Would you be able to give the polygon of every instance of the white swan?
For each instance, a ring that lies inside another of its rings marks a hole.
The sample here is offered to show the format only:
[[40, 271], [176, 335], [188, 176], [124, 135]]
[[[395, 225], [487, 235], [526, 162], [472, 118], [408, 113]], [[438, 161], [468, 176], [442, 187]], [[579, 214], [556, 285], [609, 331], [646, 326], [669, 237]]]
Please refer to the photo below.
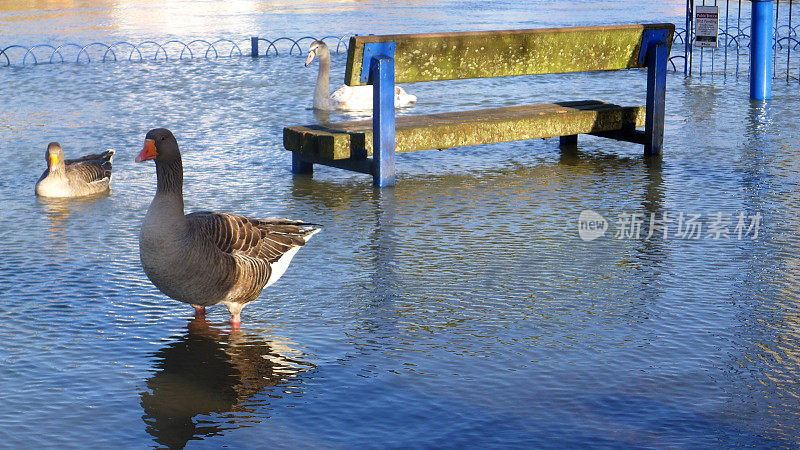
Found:
[[[373, 86], [369, 85], [361, 86], [351, 86], [343, 85], [331, 94], [329, 89], [330, 67], [330, 53], [326, 44], [322, 41], [314, 41], [310, 46], [309, 52], [305, 64], [306, 68], [313, 61], [315, 57], [319, 57], [319, 70], [314, 95], [313, 108], [323, 110], [371, 110], [373, 106]], [[416, 102], [418, 97], [409, 94], [401, 87], [395, 85], [395, 108], [407, 106]]]

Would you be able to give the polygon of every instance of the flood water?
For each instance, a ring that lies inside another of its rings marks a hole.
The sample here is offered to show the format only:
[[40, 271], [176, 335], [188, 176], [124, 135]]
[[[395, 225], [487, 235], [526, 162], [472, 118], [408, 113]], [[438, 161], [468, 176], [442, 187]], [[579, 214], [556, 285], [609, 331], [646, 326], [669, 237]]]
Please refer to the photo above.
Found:
[[[746, 78], [668, 76], [666, 132], [663, 158], [643, 159], [639, 145], [581, 136], [577, 152], [560, 152], [557, 138], [398, 155], [396, 188], [373, 190], [370, 177], [319, 167], [312, 178], [291, 176], [289, 153], [282, 148], [282, 127], [318, 121], [310, 107], [316, 67], [304, 69], [302, 55], [272, 57], [207, 60], [46, 64], [0, 67], [0, 432], [3, 447], [261, 448], [280, 447], [717, 447], [722, 446], [797, 447], [800, 425], [800, 230], [800, 185], [800, 86], [777, 81], [769, 104], [749, 103]], [[0, 3], [0, 45], [129, 40], [204, 39], [438, 31], [683, 20], [683, 1], [562, 1], [482, 2], [458, 1], [359, 2], [11, 1]], [[325, 229], [298, 253], [284, 277], [243, 310], [241, 330], [231, 331], [225, 307], [210, 308], [207, 321], [193, 319], [193, 309], [161, 294], [144, 276], [138, 257], [138, 228], [156, 188], [153, 165], [133, 163], [148, 129], [172, 128], [184, 153], [186, 210], [218, 210], [258, 217], [290, 217], [322, 224]], [[595, 99], [628, 104], [644, 104], [645, 71], [412, 84], [403, 86], [420, 99], [406, 114], [568, 100]], [[70, 157], [109, 148], [117, 150], [110, 195], [63, 201], [37, 199], [33, 193], [47, 143], [56, 140]], [[606, 236], [587, 242], [579, 234], [579, 215], [589, 209], [608, 221]], [[649, 220], [666, 216], [675, 221], [648, 238]], [[345, 55], [333, 55], [333, 85], [341, 84]], [[635, 236], [625, 219], [643, 218], [642, 235]], [[696, 216], [702, 233], [687, 233], [686, 220]]]

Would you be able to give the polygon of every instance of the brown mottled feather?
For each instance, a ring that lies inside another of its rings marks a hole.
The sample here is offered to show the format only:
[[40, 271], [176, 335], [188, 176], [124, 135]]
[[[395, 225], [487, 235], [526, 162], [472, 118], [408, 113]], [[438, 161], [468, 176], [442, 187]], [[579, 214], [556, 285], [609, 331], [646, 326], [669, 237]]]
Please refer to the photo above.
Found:
[[114, 153], [113, 151], [107, 151], [100, 154], [87, 155], [76, 159], [66, 160], [65, 163], [67, 176], [71, 179], [77, 179], [89, 183], [111, 177], [112, 166], [111, 159]]
[[214, 242], [217, 248], [223, 252], [263, 260], [270, 263], [277, 261], [282, 255], [294, 247], [305, 245], [305, 237], [310, 234], [314, 225], [292, 220], [278, 219], [257, 220], [238, 215], [232, 214], [204, 211], [185, 215], [191, 227], [204, 236], [210, 241]]
[[317, 226], [299, 221], [276, 219], [259, 220], [233, 214], [204, 211], [186, 215], [187, 225], [196, 242], [207, 242], [214, 246], [218, 252], [214, 254], [218, 261], [214, 266], [225, 266], [225, 260], [232, 259], [236, 268], [236, 272], [231, 272], [232, 278], [223, 283], [230, 288], [234, 283], [239, 285], [242, 293], [234, 300], [239, 303], [246, 303], [256, 298], [269, 280], [272, 273], [271, 263], [276, 262], [284, 254], [293, 248], [305, 245], [305, 238], [314, 232]]

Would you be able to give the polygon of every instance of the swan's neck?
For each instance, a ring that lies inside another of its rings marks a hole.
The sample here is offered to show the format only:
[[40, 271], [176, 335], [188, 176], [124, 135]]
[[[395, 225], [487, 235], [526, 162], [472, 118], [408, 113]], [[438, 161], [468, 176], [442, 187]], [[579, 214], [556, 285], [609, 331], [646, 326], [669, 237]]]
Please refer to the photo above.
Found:
[[317, 109], [331, 109], [329, 80], [330, 76], [330, 56], [328, 52], [324, 52], [319, 55], [319, 68], [316, 86], [315, 88], [313, 106]]

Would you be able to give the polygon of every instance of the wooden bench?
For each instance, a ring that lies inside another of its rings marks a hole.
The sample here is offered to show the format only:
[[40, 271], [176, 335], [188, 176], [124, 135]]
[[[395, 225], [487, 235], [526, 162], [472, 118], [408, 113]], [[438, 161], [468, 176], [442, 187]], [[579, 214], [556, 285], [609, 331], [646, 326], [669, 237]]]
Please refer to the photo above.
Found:
[[[375, 186], [389, 186], [395, 183], [394, 156], [396, 152], [436, 149], [538, 138], [561, 137], [561, 145], [577, 144], [577, 134], [589, 134], [642, 144], [646, 155], [660, 153], [663, 142], [666, 70], [674, 29], [674, 24], [641, 24], [633, 25], [425, 34], [355, 36], [350, 38], [345, 83], [352, 86], [372, 83], [374, 94], [373, 120], [368, 120], [288, 127], [284, 128], [284, 147], [293, 152], [292, 169], [294, 173], [311, 173], [315, 163], [373, 175]], [[395, 83], [559, 73], [629, 69], [647, 67], [646, 106], [620, 106], [595, 100], [573, 101], [433, 114], [395, 117], [393, 97]]]

